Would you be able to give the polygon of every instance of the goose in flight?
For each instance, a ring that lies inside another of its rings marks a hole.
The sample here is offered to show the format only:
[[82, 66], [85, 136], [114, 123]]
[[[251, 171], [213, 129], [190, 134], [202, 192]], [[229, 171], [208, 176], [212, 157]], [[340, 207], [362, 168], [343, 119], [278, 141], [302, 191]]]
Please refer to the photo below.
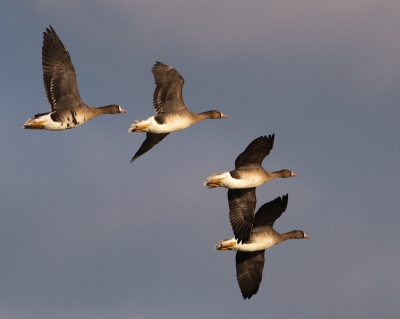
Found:
[[281, 234], [274, 230], [273, 226], [275, 221], [280, 217], [287, 207], [288, 199], [288, 194], [273, 200], [261, 206], [255, 215], [253, 228], [248, 239], [239, 245], [235, 238], [221, 240], [215, 247], [216, 250], [233, 250], [237, 251], [236, 256], [236, 269], [237, 279], [242, 295], [244, 299], [250, 298], [258, 292], [262, 279], [262, 274], [265, 261], [264, 255], [266, 249], [290, 239], [296, 239], [311, 238], [301, 230], [295, 230]]
[[136, 153], [131, 160], [131, 163], [148, 151], [160, 142], [171, 132], [182, 130], [205, 119], [218, 119], [227, 118], [227, 116], [216, 110], [211, 110], [197, 114], [188, 109], [183, 101], [182, 90], [184, 83], [184, 78], [179, 74], [177, 70], [163, 63], [157, 61], [152, 70], [154, 77], [156, 86], [153, 97], [153, 104], [156, 115], [144, 120], [136, 120], [129, 129], [128, 132], [146, 132], [146, 138]]
[[43, 78], [46, 95], [50, 106], [50, 112], [36, 114], [34, 118], [28, 119], [24, 124], [23, 129], [42, 129], [56, 131], [74, 128], [100, 115], [107, 114], [127, 113], [120, 106], [115, 104], [96, 108], [86, 105], [81, 99], [77, 85], [75, 69], [68, 51], [53, 28], [50, 25], [43, 34], [42, 59]]

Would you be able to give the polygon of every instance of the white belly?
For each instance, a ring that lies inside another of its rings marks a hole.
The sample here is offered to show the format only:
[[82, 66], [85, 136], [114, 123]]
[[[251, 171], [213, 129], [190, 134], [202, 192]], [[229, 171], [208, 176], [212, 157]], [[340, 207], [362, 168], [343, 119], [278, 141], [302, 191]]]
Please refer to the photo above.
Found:
[[232, 177], [229, 172], [228, 172], [221, 174], [225, 177], [224, 178], [222, 182], [224, 188], [225, 187], [231, 189], [249, 188], [256, 187], [261, 185], [265, 182], [264, 181], [261, 176], [256, 175], [253, 177], [245, 179], [238, 179], [232, 178]]
[[191, 124], [190, 120], [187, 118], [181, 118], [178, 120], [171, 121], [164, 124], [158, 124], [154, 119], [154, 117], [151, 117], [146, 120], [149, 122], [149, 128], [142, 130], [146, 132], [159, 133], [167, 133], [182, 130], [190, 126]]
[[271, 238], [271, 239], [260, 242], [251, 243], [247, 244], [248, 243], [242, 244], [243, 243], [237, 244], [235, 246], [235, 250], [240, 251], [249, 252], [253, 251], [257, 251], [267, 249], [275, 245], [275, 241]]

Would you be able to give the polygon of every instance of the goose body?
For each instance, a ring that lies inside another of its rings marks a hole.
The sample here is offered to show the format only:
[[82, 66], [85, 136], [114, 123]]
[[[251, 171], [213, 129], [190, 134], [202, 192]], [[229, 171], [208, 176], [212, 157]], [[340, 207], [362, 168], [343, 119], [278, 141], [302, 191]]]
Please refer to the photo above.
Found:
[[156, 115], [143, 120], [135, 120], [127, 132], [146, 132], [146, 139], [134, 156], [131, 161], [132, 162], [155, 146], [170, 133], [184, 129], [200, 121], [207, 119], [218, 119], [227, 118], [227, 116], [217, 110], [213, 110], [197, 114], [187, 108], [183, 100], [182, 91], [184, 80], [177, 70], [167, 65], [160, 62], [156, 62], [152, 69], [156, 86], [153, 96], [153, 105]]
[[216, 250], [232, 250], [237, 251], [236, 256], [236, 267], [237, 279], [242, 295], [244, 299], [250, 298], [258, 292], [262, 279], [262, 274], [265, 261], [264, 255], [265, 250], [289, 239], [294, 239], [311, 238], [301, 230], [295, 230], [287, 233], [281, 234], [273, 229], [274, 222], [280, 217], [287, 207], [288, 199], [288, 195], [285, 195], [263, 205], [259, 209], [255, 215], [255, 221], [249, 237], [247, 240], [239, 244], [233, 236], [233, 238], [221, 240], [215, 247]]
[[242, 170], [240, 176], [239, 174], [235, 174], [231, 172], [227, 172], [220, 174], [213, 174], [207, 178], [203, 184], [209, 188], [220, 187], [231, 189], [236, 189], [251, 188], [259, 186], [266, 182], [267, 175], [266, 177], [261, 169], [258, 174], [253, 170]]
[[250, 188], [259, 186], [275, 178], [285, 178], [298, 176], [297, 174], [288, 169], [272, 172], [267, 172], [261, 165], [263, 160], [270, 152], [273, 147], [274, 141], [274, 135], [262, 136], [252, 141], [247, 147], [237, 158], [235, 162], [235, 170], [219, 174], [213, 174], [208, 177], [204, 183], [208, 188], [223, 187], [230, 189]]
[[43, 78], [47, 99], [50, 105], [51, 112], [37, 114], [25, 122], [23, 128], [28, 129], [42, 129], [54, 131], [69, 129], [73, 128], [82, 124], [93, 118], [103, 114], [110, 114], [127, 113], [119, 106], [114, 104], [97, 108], [91, 107], [85, 104], [81, 99], [76, 80], [76, 74], [69, 52], [60, 39], [53, 28], [50, 25], [43, 34], [42, 60]]
[[[181, 111], [182, 112], [166, 113], [159, 117], [155, 116], [150, 117], [145, 120], [136, 120], [131, 126], [128, 132], [138, 132], [139, 130], [143, 132], [149, 132], [157, 134], [164, 133], [168, 133], [185, 129], [195, 123], [197, 123], [196, 118], [194, 113], [190, 114], [189, 112]], [[162, 120], [159, 119], [162, 117]], [[142, 129], [139, 128], [142, 127]]]
[[[232, 250], [244, 252], [248, 252], [264, 250], [269, 248], [281, 242], [279, 236], [277, 236], [276, 231], [272, 230], [266, 230], [262, 232], [255, 231], [251, 233], [251, 238], [247, 241], [243, 243], [238, 243], [235, 237], [229, 239], [225, 239], [219, 242], [216, 246], [216, 250]], [[256, 232], [258, 233], [256, 236]]]

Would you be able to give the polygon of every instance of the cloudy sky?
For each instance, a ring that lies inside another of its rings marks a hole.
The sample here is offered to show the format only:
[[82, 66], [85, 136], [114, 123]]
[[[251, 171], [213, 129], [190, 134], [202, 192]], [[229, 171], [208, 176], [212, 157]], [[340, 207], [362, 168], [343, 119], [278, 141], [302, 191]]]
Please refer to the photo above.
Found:
[[[0, 319], [221, 318], [390, 318], [400, 318], [399, 158], [400, 116], [400, 1], [335, 1], [181, 1], [177, 0], [105, 1], [66, 1], [36, 0], [2, 2], [0, 13], [1, 39], [0, 196], [1, 200], [0, 241]], [[214, 246], [220, 239], [232, 237], [225, 189], [208, 189], [202, 185], [208, 175], [233, 169], [235, 159], [254, 138], [275, 133], [275, 146], [262, 165], [268, 170], [290, 169], [299, 174], [298, 178], [275, 180], [257, 188], [258, 206], [281, 195], [289, 194], [289, 208], [274, 225], [278, 232], [303, 229], [312, 239], [289, 241], [267, 250], [263, 281], [258, 294], [246, 301], [242, 299], [235, 276], [235, 253], [215, 251]], [[99, 117], [73, 130], [58, 132], [22, 130], [23, 122], [35, 114], [49, 110], [43, 86], [41, 63], [42, 32], [51, 24], [69, 50], [76, 70], [81, 97], [88, 105], [99, 106], [115, 103], [127, 110], [126, 114]], [[152, 97], [155, 86], [150, 70], [156, 60], [176, 68], [186, 80], [183, 93], [186, 105], [196, 113], [217, 108], [230, 117], [226, 120], [202, 122], [186, 130], [171, 134], [156, 147], [133, 163], [128, 163], [144, 139], [144, 134], [128, 133], [131, 122], [153, 116]]]

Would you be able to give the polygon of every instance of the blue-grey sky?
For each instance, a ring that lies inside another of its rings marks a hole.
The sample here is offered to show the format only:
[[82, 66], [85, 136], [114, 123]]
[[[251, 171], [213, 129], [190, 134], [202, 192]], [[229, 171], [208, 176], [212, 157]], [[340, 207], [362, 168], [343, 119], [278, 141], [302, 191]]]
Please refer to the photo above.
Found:
[[[0, 12], [1, 38], [0, 196], [1, 200], [0, 241], [0, 319], [217, 318], [400, 318], [399, 190], [400, 124], [400, 5], [400, 1], [258, 1], [180, 1], [176, 0], [108, 1], [66, 1], [37, 0], [3, 2]], [[214, 251], [214, 246], [220, 239], [232, 237], [225, 189], [208, 189], [202, 185], [208, 175], [233, 169], [235, 159], [255, 137], [276, 133], [274, 148], [262, 164], [268, 171], [289, 168], [299, 174], [298, 178], [274, 180], [257, 189], [258, 207], [280, 195], [289, 194], [288, 209], [274, 225], [279, 232], [301, 229], [311, 236], [310, 240], [288, 241], [266, 251], [263, 281], [257, 295], [243, 301], [235, 277], [235, 253]], [[35, 114], [49, 110], [43, 86], [41, 63], [42, 33], [51, 23], [71, 54], [82, 99], [89, 105], [100, 106], [115, 103], [127, 110], [126, 114], [101, 116], [73, 130], [58, 132], [22, 130], [23, 123]], [[152, 97], [155, 86], [151, 69], [156, 60], [177, 68], [186, 81], [183, 92], [186, 105], [196, 113], [217, 108], [230, 117], [226, 120], [202, 122], [183, 131], [172, 133], [156, 147], [131, 164], [130, 160], [144, 140], [144, 134], [127, 133], [131, 122], [153, 116]]]

